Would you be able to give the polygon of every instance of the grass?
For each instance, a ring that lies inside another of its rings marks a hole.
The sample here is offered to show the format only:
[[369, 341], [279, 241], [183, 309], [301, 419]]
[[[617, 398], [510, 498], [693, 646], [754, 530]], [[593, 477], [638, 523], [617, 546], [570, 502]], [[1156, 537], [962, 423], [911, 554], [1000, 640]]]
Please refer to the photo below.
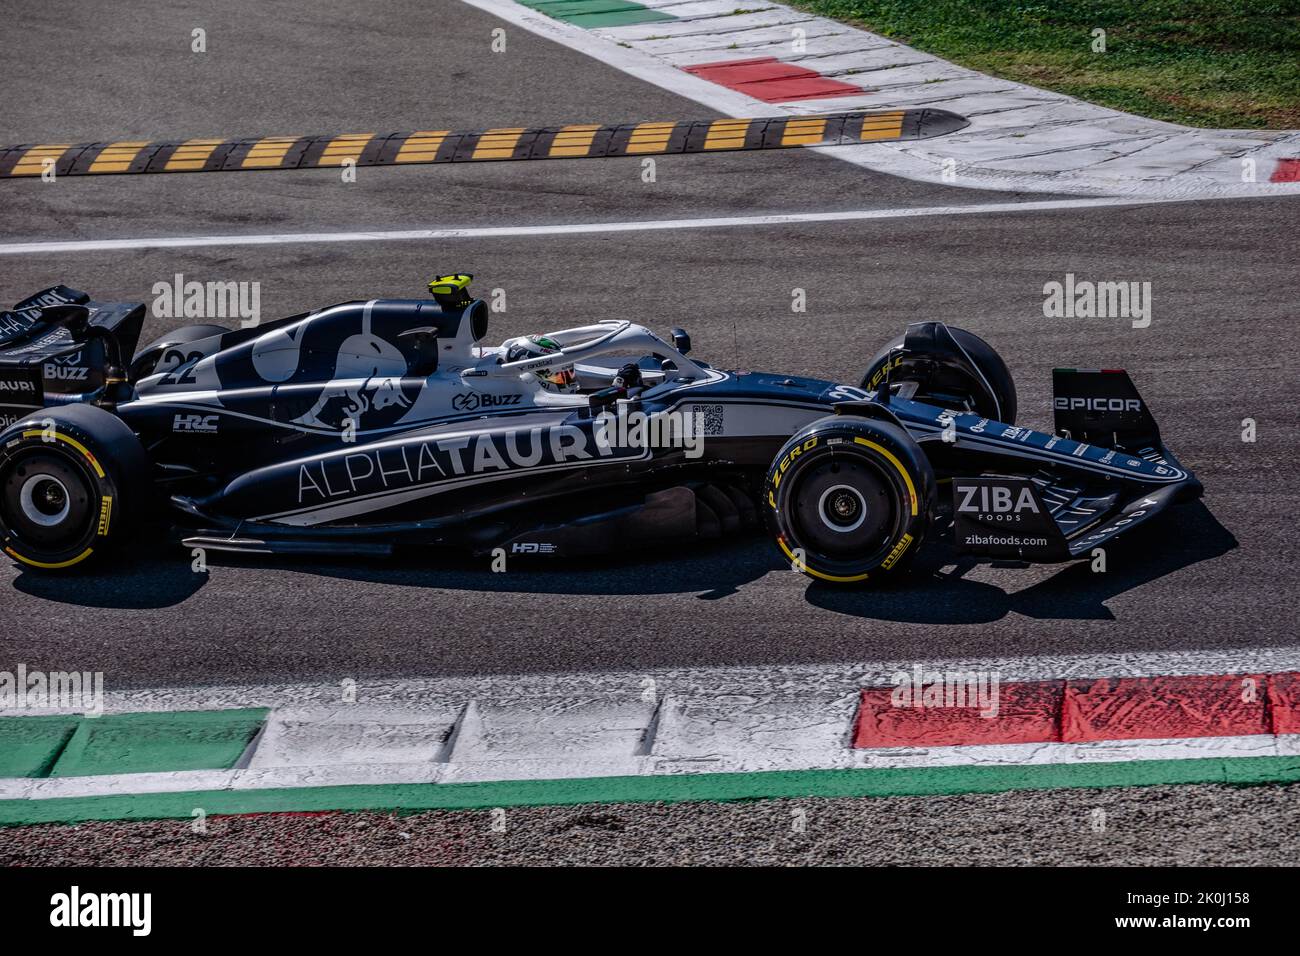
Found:
[[[997, 0], [790, 0], [796, 7], [856, 25], [976, 70], [1066, 94], [1123, 111], [1193, 126], [1289, 129], [1300, 128], [1300, 0]], [[1093, 52], [1095, 29], [1105, 30], [1105, 52]]]

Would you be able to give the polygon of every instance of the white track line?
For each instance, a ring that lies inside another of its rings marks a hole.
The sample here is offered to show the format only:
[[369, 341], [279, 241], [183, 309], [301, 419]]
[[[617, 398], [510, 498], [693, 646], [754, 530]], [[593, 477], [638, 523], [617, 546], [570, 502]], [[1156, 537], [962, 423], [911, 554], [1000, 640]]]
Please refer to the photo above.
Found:
[[125, 238], [12, 243], [0, 245], [0, 255], [40, 255], [149, 249], [402, 241], [443, 241], [459, 239], [530, 237], [772, 226], [931, 217], [1035, 212], [1147, 205], [1181, 200], [1112, 197], [917, 207], [660, 220], [369, 231]]
[[0, 780], [0, 799], [48, 799], [206, 791], [239, 791], [308, 787], [412, 784], [443, 784], [629, 776], [674, 776], [683, 774], [856, 769], [907, 769], [966, 766], [1024, 767], [1051, 764], [1108, 764], [1150, 760], [1230, 759], [1244, 757], [1300, 756], [1300, 738], [1267, 736], [1105, 741], [1071, 744], [997, 745], [845, 751], [838, 753], [756, 760], [752, 754], [720, 755], [708, 759], [643, 756], [545, 757], [534, 760], [488, 760], [438, 764], [430, 762], [361, 763], [256, 769], [208, 770]]

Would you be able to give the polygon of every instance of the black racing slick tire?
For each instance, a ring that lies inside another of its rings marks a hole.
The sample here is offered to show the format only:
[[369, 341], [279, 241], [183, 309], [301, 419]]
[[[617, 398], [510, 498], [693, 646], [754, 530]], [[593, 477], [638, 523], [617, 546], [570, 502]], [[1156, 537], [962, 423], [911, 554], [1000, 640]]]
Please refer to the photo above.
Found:
[[122, 420], [102, 409], [85, 404], [38, 411], [0, 434], [0, 546], [6, 555], [27, 567], [43, 571], [62, 571], [101, 559], [137, 529], [153, 501], [148, 459], [137, 437]]
[[918, 552], [933, 515], [936, 495], [934, 471], [921, 448], [901, 427], [889, 422], [845, 416], [832, 416], [812, 423], [794, 435], [778, 453], [766, 477], [764, 497], [779, 547], [794, 568], [816, 579], [837, 584], [873, 583], [900, 572]]
[[891, 355], [905, 343], [902, 334], [887, 344], [871, 361], [861, 383], [863, 388], [873, 390], [883, 387], [888, 370], [888, 380], [893, 384], [915, 380], [919, 386], [914, 398], [949, 408], [965, 403], [969, 410], [987, 418], [1008, 424], [1015, 424], [1017, 409], [1017, 398], [1014, 380], [1006, 364], [993, 347], [970, 331], [948, 326], [949, 331], [985, 379], [995, 398], [996, 405], [985, 396], [982, 389], [972, 388], [968, 373], [941, 362], [933, 363], [930, 356], [895, 355], [892, 367], [888, 367]]

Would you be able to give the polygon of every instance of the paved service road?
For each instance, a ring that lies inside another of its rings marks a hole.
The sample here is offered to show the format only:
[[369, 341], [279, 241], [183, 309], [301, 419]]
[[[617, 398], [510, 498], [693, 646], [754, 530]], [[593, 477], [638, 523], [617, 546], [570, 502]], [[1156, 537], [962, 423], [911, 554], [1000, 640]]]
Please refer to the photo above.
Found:
[[[697, 353], [716, 363], [853, 381], [876, 348], [910, 321], [931, 317], [970, 328], [997, 345], [1018, 377], [1024, 423], [1047, 426], [1052, 365], [1129, 367], [1174, 450], [1206, 483], [1206, 497], [1124, 542], [1101, 575], [1087, 568], [955, 568], [938, 552], [907, 586], [879, 593], [828, 590], [786, 570], [762, 538], [654, 557], [582, 564], [517, 566], [495, 575], [482, 564], [436, 558], [405, 565], [213, 558], [209, 573], [194, 574], [184, 553], [62, 579], [0, 567], [0, 659], [43, 669], [104, 670], [110, 687], [318, 680], [396, 676], [1079, 653], [1282, 645], [1300, 593], [1294, 477], [1300, 467], [1293, 393], [1300, 363], [1295, 342], [1295, 205], [1288, 200], [1248, 200], [842, 223], [576, 236], [2, 256], [6, 301], [61, 281], [107, 299], [150, 301], [153, 283], [173, 278], [259, 281], [264, 318], [356, 297], [418, 295], [434, 273], [472, 270], [478, 290], [506, 289], [507, 311], [494, 316], [493, 338], [614, 316], [691, 331]], [[156, 2], [87, 12], [69, 1], [28, 9], [0, 40], [0, 54], [13, 61], [33, 46], [87, 50], [87, 69], [16, 76], [0, 126], [4, 143], [528, 125], [708, 116], [708, 111], [514, 28], [505, 55], [488, 53], [492, 17], [447, 1], [398, 4], [388, 16], [344, 2], [276, 6], [287, 23], [271, 24], [246, 1], [211, 10]], [[659, 159], [655, 183], [643, 183], [637, 160], [363, 170], [353, 185], [328, 172], [136, 177], [1, 183], [0, 245], [37, 240], [622, 220], [1001, 202], [1017, 197], [906, 183], [805, 151]], [[1044, 319], [1043, 284], [1071, 272], [1082, 278], [1152, 282], [1153, 324], [1138, 330], [1122, 319]], [[207, 28], [209, 53], [188, 53], [190, 30]], [[791, 312], [792, 290], [807, 290], [807, 313]], [[1241, 442], [1242, 419], [1257, 421], [1258, 441]], [[168, 326], [151, 318], [146, 339]]]

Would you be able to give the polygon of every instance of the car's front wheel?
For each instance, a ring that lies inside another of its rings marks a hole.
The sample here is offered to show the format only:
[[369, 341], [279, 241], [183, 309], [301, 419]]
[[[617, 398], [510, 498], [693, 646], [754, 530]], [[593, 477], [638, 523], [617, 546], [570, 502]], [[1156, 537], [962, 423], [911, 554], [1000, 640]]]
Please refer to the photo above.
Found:
[[936, 495], [933, 468], [916, 442], [901, 428], [889, 422], [845, 416], [833, 416], [810, 424], [792, 437], [776, 457], [766, 478], [765, 500], [780, 549], [795, 569], [817, 579], [839, 584], [855, 584], [874, 581], [900, 571], [917, 554], [930, 522]]
[[1017, 412], [1017, 394], [1013, 378], [1006, 364], [996, 350], [981, 338], [961, 328], [945, 327], [949, 336], [928, 344], [933, 349], [905, 350], [907, 335], [899, 336], [887, 344], [872, 360], [862, 379], [862, 387], [870, 390], [910, 382], [917, 386], [913, 396], [917, 400], [959, 410], [963, 409], [1006, 424], [1015, 424]]

